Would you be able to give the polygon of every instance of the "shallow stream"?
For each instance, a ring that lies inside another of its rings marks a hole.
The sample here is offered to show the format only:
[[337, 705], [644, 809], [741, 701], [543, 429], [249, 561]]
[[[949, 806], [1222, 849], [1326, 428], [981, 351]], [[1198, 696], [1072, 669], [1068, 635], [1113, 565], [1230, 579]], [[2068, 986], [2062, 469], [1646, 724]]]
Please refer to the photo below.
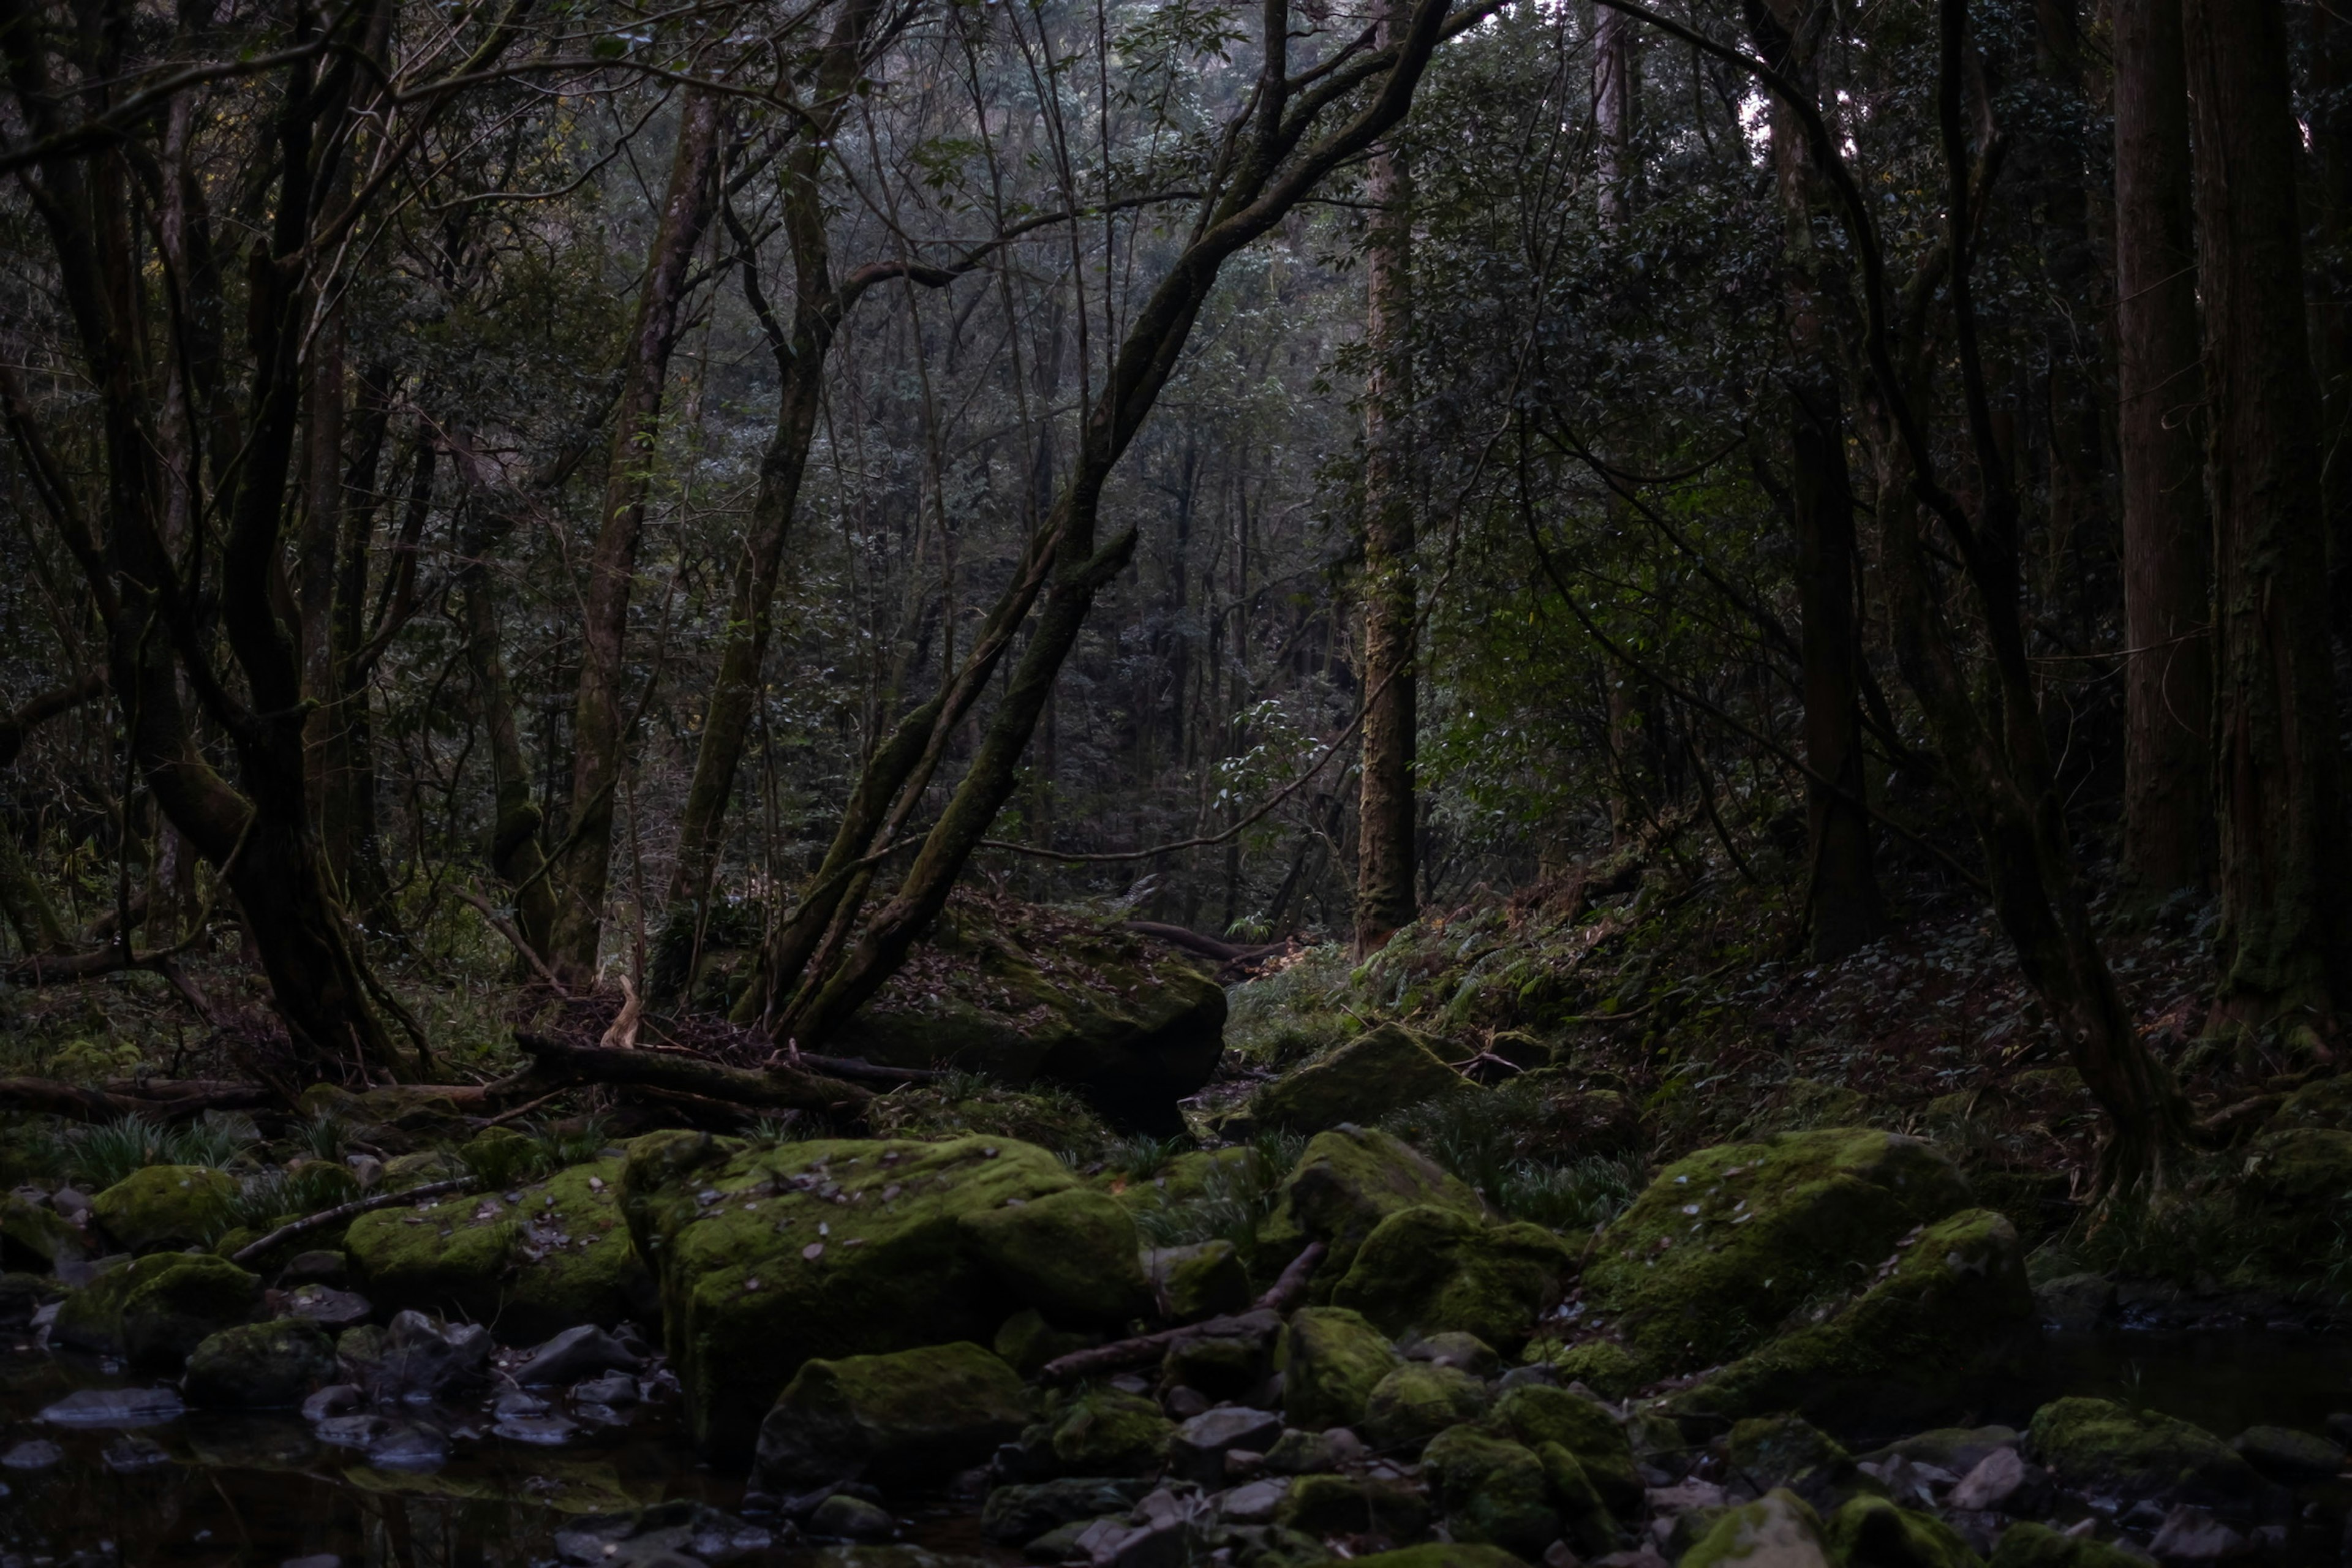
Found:
[[[734, 1511], [743, 1500], [740, 1474], [701, 1465], [682, 1435], [676, 1405], [640, 1405], [627, 1426], [590, 1431], [558, 1447], [499, 1439], [477, 1407], [419, 1410], [418, 1421], [448, 1433], [449, 1458], [436, 1468], [390, 1469], [319, 1440], [299, 1415], [188, 1412], [150, 1426], [66, 1427], [42, 1419], [40, 1413], [76, 1389], [146, 1384], [101, 1373], [95, 1362], [0, 1346], [0, 1459], [40, 1456], [20, 1446], [44, 1440], [62, 1451], [47, 1468], [0, 1468], [0, 1568], [98, 1568], [104, 1563], [268, 1568], [308, 1557], [333, 1557], [351, 1568], [515, 1568], [556, 1562], [555, 1534], [582, 1517], [682, 1498]], [[2352, 1338], [2239, 1328], [2050, 1335], [2039, 1365], [1985, 1391], [1972, 1419], [2021, 1426], [2038, 1403], [2066, 1394], [2096, 1394], [2189, 1419], [2225, 1437], [2258, 1422], [2323, 1432], [2327, 1415], [2352, 1409]], [[937, 1512], [912, 1521], [917, 1541], [947, 1551], [1017, 1560], [984, 1546], [969, 1518]], [[2313, 1558], [2315, 1531], [2302, 1531], [2294, 1558]], [[785, 1563], [793, 1553], [779, 1549], [747, 1561]]]

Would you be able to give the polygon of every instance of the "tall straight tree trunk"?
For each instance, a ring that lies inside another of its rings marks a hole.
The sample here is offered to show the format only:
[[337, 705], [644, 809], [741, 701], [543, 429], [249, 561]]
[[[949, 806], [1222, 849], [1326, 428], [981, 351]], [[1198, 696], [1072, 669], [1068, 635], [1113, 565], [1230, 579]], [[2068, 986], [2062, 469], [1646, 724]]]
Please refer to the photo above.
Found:
[[2203, 485], [2200, 425], [2204, 387], [2199, 335], [2188, 92], [2180, 0], [2128, 0], [2113, 10], [2117, 320], [2126, 647], [2124, 870], [2137, 896], [2147, 900], [2208, 882], [2211, 865], [2210, 534]]
[[[1783, 212], [1785, 289], [1790, 327], [1790, 513], [1796, 542], [1801, 628], [1799, 637], [1808, 780], [1809, 878], [1806, 941], [1817, 963], [1842, 958], [1885, 933], [1885, 918], [1875, 875], [1862, 737], [1859, 684], [1861, 653], [1856, 596], [1859, 566], [1843, 402], [1827, 342], [1829, 299], [1811, 224], [1821, 195], [1801, 126], [1790, 105], [1775, 102], [1770, 130], [1776, 184]], [[1751, 11], [1751, 31], [1764, 54], [1785, 76], [1815, 92], [1817, 52], [1830, 13], [1822, 0], [1783, 0], [1774, 9]]]
[[[1366, 464], [1364, 479], [1364, 694], [1354, 945], [1358, 957], [1375, 952], [1415, 915], [1415, 798], [1417, 592], [1414, 563], [1417, 489], [1412, 416], [1412, 177], [1405, 152], [1390, 143], [1374, 154], [1367, 192], [1376, 210], [1367, 245], [1367, 341], [1371, 361], [1366, 390]], [[1401, 0], [1391, 0], [1380, 26], [1384, 44], [1401, 31], [1410, 14]]]
[[610, 868], [615, 803], [626, 723], [623, 693], [630, 602], [651, 486], [665, 382], [680, 328], [689, 268], [714, 212], [722, 116], [716, 93], [690, 90], [680, 113], [672, 167], [630, 336], [583, 609], [583, 658], [576, 698], [570, 822], [556, 868], [559, 900], [552, 941], [554, 968], [568, 981], [584, 981], [595, 972]]
[[2194, 159], [2208, 386], [2213, 422], [2207, 466], [2215, 542], [2220, 945], [2219, 1021], [2330, 1026], [2352, 980], [2352, 898], [2347, 898], [2346, 826], [2339, 782], [2339, 719], [2327, 637], [2326, 549], [2321, 505], [2317, 395], [2305, 334], [2296, 177], [2299, 133], [2292, 102], [2284, 14], [2279, 0], [2186, 0], [2185, 32], [2195, 115]]
[[2315, 205], [2310, 230], [2315, 240], [2315, 254], [2305, 258], [2310, 269], [2312, 351], [2322, 399], [2322, 499], [2328, 547], [2333, 633], [2352, 644], [2352, 19], [2334, 6], [2303, 6], [2310, 78], [2306, 106]]

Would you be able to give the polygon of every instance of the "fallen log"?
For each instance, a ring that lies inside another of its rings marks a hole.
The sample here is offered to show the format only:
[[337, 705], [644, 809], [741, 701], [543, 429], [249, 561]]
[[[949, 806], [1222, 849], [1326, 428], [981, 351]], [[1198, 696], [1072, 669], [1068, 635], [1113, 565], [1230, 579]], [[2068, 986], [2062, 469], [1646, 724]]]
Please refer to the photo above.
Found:
[[39, 1078], [0, 1078], [0, 1109], [41, 1113], [80, 1121], [103, 1121], [132, 1115], [157, 1121], [190, 1119], [214, 1110], [255, 1110], [271, 1109], [278, 1102], [264, 1086], [220, 1080], [114, 1080], [101, 1089]]
[[1171, 1348], [1203, 1339], [1267, 1338], [1279, 1330], [1283, 1314], [1304, 1294], [1308, 1280], [1328, 1249], [1320, 1243], [1309, 1243], [1246, 1313], [1214, 1317], [1199, 1322], [1071, 1352], [1047, 1363], [1038, 1376], [1045, 1384], [1072, 1383], [1162, 1360]]
[[873, 1098], [871, 1091], [850, 1083], [780, 1063], [759, 1072], [673, 1053], [575, 1046], [518, 1030], [513, 1037], [533, 1062], [527, 1077], [541, 1092], [562, 1083], [602, 1084], [621, 1088], [635, 1087], [715, 1100], [757, 1111], [794, 1110], [830, 1113], [858, 1110]]

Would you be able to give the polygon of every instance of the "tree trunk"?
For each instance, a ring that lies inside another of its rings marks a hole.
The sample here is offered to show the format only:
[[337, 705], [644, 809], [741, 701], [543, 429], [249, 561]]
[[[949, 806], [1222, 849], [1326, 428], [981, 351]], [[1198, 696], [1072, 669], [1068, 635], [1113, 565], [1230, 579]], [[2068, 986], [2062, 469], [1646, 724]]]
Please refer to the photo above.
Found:
[[2147, 901], [2208, 882], [2211, 864], [2210, 539], [2201, 475], [2202, 368], [2200, 354], [2186, 68], [2179, 0], [2135, 0], [2113, 9], [2117, 321], [2126, 644], [2124, 870], [2136, 896]]
[[597, 960], [610, 868], [614, 809], [626, 723], [623, 698], [629, 606], [658, 443], [658, 424], [668, 365], [678, 336], [689, 268], [714, 211], [722, 117], [718, 94], [695, 89], [688, 94], [680, 116], [672, 168], [630, 337], [583, 616], [583, 658], [576, 700], [570, 821], [555, 874], [560, 881], [551, 957], [557, 973], [572, 984], [593, 978]]
[[[1415, 917], [1415, 798], [1417, 590], [1415, 576], [1416, 497], [1413, 418], [1412, 251], [1413, 186], [1406, 153], [1391, 143], [1373, 155], [1367, 195], [1377, 210], [1367, 240], [1367, 342], [1370, 362], [1366, 388], [1366, 463], [1364, 476], [1364, 592], [1363, 717], [1354, 946], [1360, 959], [1383, 947], [1392, 933]], [[1383, 43], [1402, 28], [1410, 12], [1392, 0], [1380, 24]]]
[[772, 317], [748, 244], [743, 263], [746, 296], [770, 336], [782, 383], [774, 430], [762, 457], [750, 525], [734, 571], [719, 666], [709, 695], [681, 821], [669, 902], [699, 905], [709, 893], [737, 774], [757, 707], [775, 592], [823, 398], [826, 360], [845, 304], [834, 282], [823, 182], [834, 131], [850, 104], [879, 5], [875, 0], [852, 0], [837, 19], [812, 89], [811, 107], [783, 177], [783, 223], [794, 266], [794, 300], [789, 334]]
[[2194, 152], [2207, 378], [2212, 418], [2208, 472], [2214, 534], [2218, 743], [2221, 1021], [2331, 1026], [2352, 977], [2352, 899], [2346, 899], [2346, 828], [2338, 776], [2339, 720], [2327, 641], [2326, 552], [2320, 500], [2317, 394], [2305, 340], [2296, 177], [2299, 134], [2292, 103], [2284, 15], [2278, 0], [2187, 0], [2185, 34], [2196, 116]]
[[[1821, 196], [1801, 125], [1790, 105], [1774, 104], [1770, 146], [1784, 225], [1785, 293], [1790, 324], [1790, 519], [1796, 541], [1800, 616], [1799, 647], [1806, 746], [1809, 866], [1806, 925], [1809, 951], [1815, 963], [1841, 959], [1885, 932], [1885, 918], [1875, 875], [1862, 740], [1859, 677], [1862, 657], [1856, 600], [1859, 568], [1843, 404], [1827, 342], [1831, 303], [1811, 224]], [[1769, 12], [1751, 11], [1751, 30], [1761, 51], [1784, 75], [1815, 91], [1817, 50], [1829, 17], [1827, 6], [1810, 0], [1785, 0]]]

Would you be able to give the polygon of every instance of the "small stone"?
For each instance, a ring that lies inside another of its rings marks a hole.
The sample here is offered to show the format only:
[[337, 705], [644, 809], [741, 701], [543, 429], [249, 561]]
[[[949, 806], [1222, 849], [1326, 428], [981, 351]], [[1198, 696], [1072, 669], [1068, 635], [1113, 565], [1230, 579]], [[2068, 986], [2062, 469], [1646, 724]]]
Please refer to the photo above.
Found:
[[2252, 1549], [2252, 1543], [2233, 1529], [2215, 1519], [2208, 1510], [2189, 1503], [2175, 1506], [2166, 1516], [2151, 1542], [2149, 1551], [2163, 1562], [2198, 1564], [2215, 1563], [2245, 1554]]
[[2010, 1505], [2022, 1498], [2040, 1477], [2012, 1447], [2000, 1447], [1990, 1452], [1952, 1488], [1946, 1500], [1947, 1507], [1958, 1511], [2020, 1511]]
[[324, 1417], [314, 1424], [314, 1433], [320, 1441], [334, 1446], [364, 1448], [389, 1427], [389, 1423], [384, 1417], [368, 1413], [354, 1413]]
[[292, 1290], [279, 1300], [278, 1307], [279, 1316], [304, 1319], [328, 1329], [340, 1329], [363, 1322], [373, 1317], [373, 1307], [365, 1298], [354, 1292], [316, 1283]]
[[564, 1331], [534, 1350], [514, 1372], [516, 1382], [525, 1384], [569, 1384], [595, 1373], [612, 1371], [634, 1373], [643, 1365], [643, 1358], [602, 1328], [593, 1325], [583, 1325]]
[[2284, 1482], [2330, 1478], [2343, 1470], [2346, 1449], [2324, 1437], [2284, 1426], [2258, 1426], [2248, 1428], [2232, 1442], [2232, 1447], [2259, 1471]]
[[1177, 1473], [1207, 1485], [1219, 1485], [1223, 1476], [1223, 1457], [1228, 1450], [1238, 1447], [1263, 1454], [1283, 1433], [1282, 1418], [1271, 1413], [1235, 1405], [1213, 1409], [1184, 1421], [1169, 1440], [1168, 1451], [1171, 1468]]
[[41, 1471], [53, 1468], [63, 1460], [64, 1455], [60, 1446], [45, 1439], [29, 1439], [16, 1443], [0, 1454], [0, 1468], [25, 1472]]
[[389, 1424], [365, 1448], [369, 1463], [382, 1469], [425, 1469], [436, 1468], [447, 1458], [447, 1440], [439, 1433], [425, 1426], [406, 1424]]
[[559, 1447], [576, 1439], [580, 1431], [579, 1426], [569, 1418], [556, 1415], [516, 1415], [497, 1420], [492, 1428], [494, 1435], [508, 1441], [538, 1447]]
[[1500, 1360], [1494, 1350], [1474, 1334], [1456, 1331], [1433, 1334], [1400, 1349], [1407, 1360], [1454, 1368], [1481, 1380], [1493, 1376]]
[[168, 1388], [129, 1388], [125, 1389], [82, 1389], [42, 1409], [39, 1419], [50, 1425], [71, 1427], [135, 1427], [164, 1424], [179, 1418], [185, 1411], [179, 1394]]
[[807, 1519], [806, 1529], [811, 1535], [860, 1542], [882, 1542], [893, 1538], [897, 1532], [896, 1521], [887, 1510], [870, 1502], [838, 1490], [824, 1500]]
[[634, 1405], [640, 1399], [637, 1381], [625, 1373], [614, 1373], [573, 1385], [569, 1394], [575, 1402], [605, 1405]]
[[325, 1386], [310, 1394], [303, 1402], [300, 1408], [304, 1419], [315, 1423], [330, 1417], [348, 1415], [362, 1409], [365, 1396], [357, 1384], [339, 1384]]
[[1169, 1390], [1162, 1399], [1163, 1407], [1171, 1418], [1181, 1422], [1201, 1415], [1213, 1408], [1213, 1402], [1201, 1391], [1181, 1384]]
[[1250, 1525], [1272, 1522], [1290, 1487], [1289, 1479], [1281, 1478], [1269, 1478], [1235, 1488], [1223, 1496], [1218, 1502], [1218, 1511], [1228, 1523]]
[[125, 1435], [108, 1446], [102, 1455], [102, 1462], [110, 1471], [119, 1474], [132, 1474], [156, 1468], [171, 1463], [168, 1452], [152, 1439], [137, 1435]]

